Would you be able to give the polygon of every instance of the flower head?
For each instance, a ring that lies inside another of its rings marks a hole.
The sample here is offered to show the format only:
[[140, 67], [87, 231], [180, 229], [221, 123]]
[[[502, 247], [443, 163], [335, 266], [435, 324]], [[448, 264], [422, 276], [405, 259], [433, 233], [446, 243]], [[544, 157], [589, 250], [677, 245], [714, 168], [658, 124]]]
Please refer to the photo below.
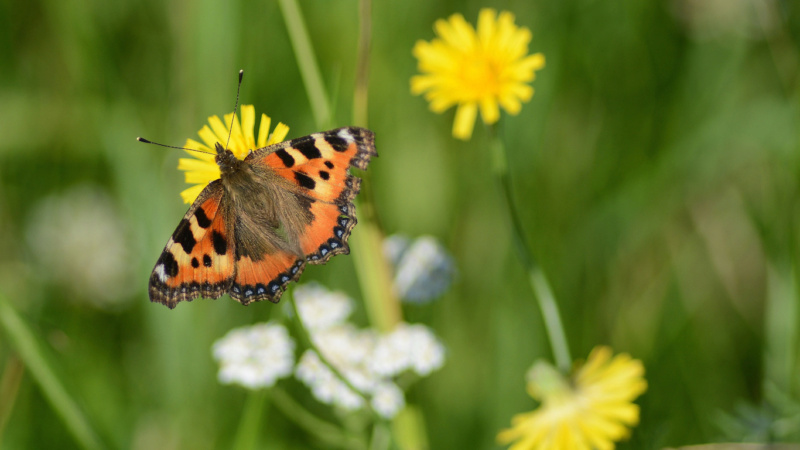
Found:
[[411, 325], [401, 322], [391, 333], [379, 337], [369, 360], [370, 371], [383, 376], [395, 376], [405, 371], [410, 370], [421, 376], [426, 376], [443, 366], [445, 357], [445, 348], [436, 338], [431, 330], [423, 325], [417, 324]]
[[514, 116], [521, 110], [521, 102], [528, 102], [535, 91], [527, 84], [535, 79], [535, 72], [544, 66], [545, 60], [542, 54], [527, 55], [531, 34], [529, 29], [514, 25], [514, 15], [506, 10], [497, 15], [495, 10], [489, 8], [480, 10], [477, 30], [459, 14], [454, 14], [447, 20], [440, 19], [434, 24], [438, 37], [429, 42], [417, 41], [412, 52], [418, 60], [418, 68], [422, 74], [411, 78], [411, 92], [416, 95], [424, 93], [433, 112], [440, 113], [454, 105], [458, 106], [453, 127], [453, 136], [465, 140], [471, 137], [473, 127], [479, 108], [484, 124], [494, 124], [499, 120], [499, 106]]
[[[198, 133], [204, 144], [188, 138], [185, 148], [200, 150], [207, 153], [186, 151], [194, 158], [180, 158], [177, 169], [185, 171], [185, 182], [195, 185], [181, 192], [181, 196], [185, 203], [192, 203], [208, 183], [220, 178], [220, 170], [215, 161], [216, 152], [214, 148], [217, 142], [221, 143], [224, 148], [227, 142], [233, 113], [224, 115], [224, 121], [215, 115], [208, 118], [210, 126], [206, 124]], [[234, 119], [228, 147], [238, 159], [244, 159], [250, 151], [270, 145], [282, 142], [288, 133], [289, 127], [279, 122], [271, 134], [270, 133], [271, 118], [262, 113], [257, 141], [254, 136], [255, 118], [255, 108], [251, 105], [241, 105], [241, 122], [238, 116]]]
[[353, 303], [351, 299], [341, 292], [332, 292], [315, 283], [296, 286], [294, 296], [299, 313], [305, 326], [312, 332], [324, 330], [344, 322], [351, 313], [353, 308]]
[[289, 336], [288, 331], [281, 324], [265, 323], [232, 330], [224, 337], [216, 341], [213, 346], [213, 356], [220, 363], [219, 380], [224, 384], [231, 384], [235, 383], [251, 389], [270, 387], [279, 379], [291, 375], [294, 364], [294, 343]]
[[568, 381], [560, 372], [545, 362], [537, 362], [528, 373], [528, 393], [541, 402], [540, 407], [532, 412], [516, 415], [512, 420], [512, 428], [501, 431], [497, 440], [506, 444], [517, 441], [510, 447], [515, 450], [530, 449], [614, 449], [614, 442], [629, 436], [629, 427], [635, 426], [639, 419], [639, 408], [632, 401], [646, 390], [643, 364], [626, 354], [613, 355], [609, 347], [597, 347], [590, 354], [585, 364], [576, 371]]
[[442, 295], [449, 287], [456, 274], [455, 263], [444, 247], [433, 236], [422, 236], [412, 241], [403, 235], [393, 235], [386, 238], [383, 243], [384, 255], [391, 261], [394, 268], [394, 276], [393, 285], [398, 297], [410, 303], [426, 303]]
[[[363, 394], [367, 396], [374, 411], [385, 418], [393, 418], [405, 405], [404, 393], [392, 378], [407, 370], [424, 377], [444, 364], [444, 347], [426, 326], [401, 323], [391, 334], [380, 336], [371, 329], [358, 329], [345, 321], [352, 308], [352, 301], [342, 294], [331, 292], [319, 285], [297, 286], [295, 293], [299, 314], [309, 330], [311, 339], [319, 353], [312, 349], [306, 350], [301, 357], [295, 369], [295, 376], [307, 386], [319, 401], [350, 411], [365, 407]], [[348, 381], [344, 383], [321, 359], [320, 354]], [[330, 304], [334, 312], [324, 310], [326, 304]]]
[[42, 266], [39, 273], [66, 288], [67, 296], [100, 308], [115, 309], [124, 305], [135, 291], [135, 278], [131, 272], [133, 254], [128, 239], [128, 227], [109, 195], [99, 187], [88, 185], [71, 187], [64, 192], [47, 197], [34, 208], [27, 231], [27, 240], [34, 257]]

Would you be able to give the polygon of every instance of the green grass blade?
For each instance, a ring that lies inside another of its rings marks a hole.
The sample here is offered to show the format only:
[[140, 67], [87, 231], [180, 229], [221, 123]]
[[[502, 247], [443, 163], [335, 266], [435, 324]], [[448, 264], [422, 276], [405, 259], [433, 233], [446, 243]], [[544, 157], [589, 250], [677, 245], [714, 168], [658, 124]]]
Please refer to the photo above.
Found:
[[279, 0], [278, 3], [284, 18], [289, 36], [298, 64], [303, 82], [308, 95], [315, 122], [320, 129], [328, 129], [332, 118], [330, 104], [305, 23], [298, 4], [296, 0]]
[[28, 326], [4, 297], [0, 294], [0, 325], [5, 331], [12, 346], [22, 360], [32, 376], [41, 389], [45, 397], [62, 420], [67, 429], [81, 447], [92, 450], [104, 448], [89, 422], [74, 400], [68, 393], [55, 374], [43, 353], [42, 349]]

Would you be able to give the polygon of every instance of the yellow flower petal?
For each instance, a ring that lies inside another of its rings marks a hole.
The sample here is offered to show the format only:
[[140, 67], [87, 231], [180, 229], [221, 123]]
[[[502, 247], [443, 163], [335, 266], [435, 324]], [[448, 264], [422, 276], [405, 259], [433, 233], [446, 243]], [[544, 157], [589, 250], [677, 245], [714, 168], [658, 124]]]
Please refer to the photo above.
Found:
[[[187, 139], [186, 144], [183, 146], [186, 148], [198, 150], [205, 152], [208, 154], [212, 155], [212, 159], [216, 152], [213, 148], [211, 148], [192, 139]], [[192, 155], [197, 154], [197, 152], [186, 152]]]
[[481, 99], [480, 106], [481, 115], [483, 122], [490, 125], [495, 123], [499, 120], [500, 114], [498, 103], [496, 98], [487, 96]]
[[246, 144], [241, 129], [241, 125], [237, 115], [235, 118], [233, 113], [229, 113], [224, 116], [224, 124], [228, 125], [228, 124], [232, 125], [232, 128], [226, 128], [225, 136], [221, 141], [224, 147], [232, 151], [237, 158], [242, 159], [247, 155], [249, 149]]
[[253, 150], [257, 148], [254, 135], [255, 119], [255, 109], [253, 105], [242, 105], [241, 110], [241, 129], [243, 134], [245, 146], [250, 150]]
[[447, 21], [440, 19], [435, 22], [435, 30], [448, 45], [465, 53], [470, 51], [473, 44], [474, 36], [474, 32], [471, 26], [464, 18], [461, 14], [453, 14]]
[[[209, 117], [209, 123], [214, 134], [214, 138], [215, 142], [220, 142], [224, 148], [228, 137], [228, 126], [216, 115]], [[227, 117], [225, 122], [228, 122]]]
[[219, 167], [213, 162], [210, 163], [207, 161], [199, 159], [185, 158], [180, 158], [178, 165], [178, 170], [189, 171], [202, 171], [207, 170], [212, 167]]
[[215, 143], [219, 141], [213, 131], [205, 124], [198, 133], [201, 138], [207, 147], [213, 149], [215, 148]]
[[289, 130], [289, 127], [281, 122], [279, 122], [276, 126], [272, 134], [269, 139], [267, 144], [270, 145], [278, 143], [283, 142], [288, 134]]
[[471, 136], [477, 112], [477, 105], [474, 103], [467, 103], [459, 105], [456, 111], [452, 133], [454, 137], [464, 140], [468, 140]]
[[264, 114], [262, 115], [259, 127], [258, 137], [257, 148], [262, 148], [267, 146], [268, 139], [269, 135], [269, 130], [271, 123], [271, 118]]
[[489, 8], [484, 8], [479, 12], [477, 28], [478, 36], [484, 50], [490, 50], [495, 42], [496, 26], [496, 10]]
[[194, 201], [199, 195], [205, 187], [205, 185], [196, 185], [183, 190], [180, 194], [185, 204], [186, 203], [193, 203]]

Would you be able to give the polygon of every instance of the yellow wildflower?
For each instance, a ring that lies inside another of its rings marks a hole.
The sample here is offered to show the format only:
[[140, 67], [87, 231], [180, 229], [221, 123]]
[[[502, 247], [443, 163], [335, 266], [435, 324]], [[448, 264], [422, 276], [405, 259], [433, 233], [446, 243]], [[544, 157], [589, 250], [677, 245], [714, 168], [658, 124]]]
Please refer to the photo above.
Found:
[[500, 443], [507, 444], [515, 441], [510, 450], [613, 449], [615, 442], [629, 436], [630, 428], [639, 423], [639, 407], [632, 402], [647, 389], [647, 385], [644, 379], [644, 367], [640, 360], [632, 359], [627, 353], [613, 356], [610, 348], [601, 346], [594, 349], [583, 366], [577, 369], [568, 380], [552, 366], [544, 362], [538, 362], [529, 370], [527, 387], [530, 395], [541, 402], [540, 407], [531, 412], [516, 415], [512, 420], [512, 427], [500, 432], [497, 438]]
[[528, 28], [515, 26], [513, 13], [503, 11], [498, 16], [495, 10], [486, 8], [479, 12], [477, 31], [459, 14], [454, 14], [447, 20], [437, 20], [434, 27], [438, 37], [429, 42], [420, 40], [414, 45], [413, 54], [418, 60], [418, 70], [423, 73], [411, 78], [411, 92], [416, 95], [424, 93], [432, 111], [440, 113], [457, 104], [453, 128], [454, 137], [465, 140], [470, 139], [479, 108], [484, 122], [489, 125], [498, 122], [500, 106], [514, 116], [521, 110], [521, 102], [528, 102], [535, 91], [527, 84], [535, 79], [535, 71], [544, 67], [545, 59], [541, 53], [527, 56], [531, 33]]
[[[185, 203], [192, 203], [208, 183], [220, 178], [220, 170], [215, 161], [216, 152], [214, 148], [217, 142], [221, 143], [224, 148], [227, 142], [233, 113], [224, 115], [224, 121], [215, 115], [208, 118], [210, 126], [206, 124], [198, 133], [204, 144], [188, 138], [185, 147], [202, 151], [207, 153], [187, 151], [193, 158], [183, 158], [179, 159], [178, 169], [185, 171], [185, 181], [193, 185], [180, 193]], [[254, 138], [255, 116], [255, 108], [251, 105], [241, 105], [241, 122], [238, 116], [234, 119], [228, 147], [238, 159], [244, 159], [250, 151], [284, 141], [290, 128], [282, 123], [278, 123], [270, 135], [271, 118], [262, 113], [258, 134], [258, 141]]]

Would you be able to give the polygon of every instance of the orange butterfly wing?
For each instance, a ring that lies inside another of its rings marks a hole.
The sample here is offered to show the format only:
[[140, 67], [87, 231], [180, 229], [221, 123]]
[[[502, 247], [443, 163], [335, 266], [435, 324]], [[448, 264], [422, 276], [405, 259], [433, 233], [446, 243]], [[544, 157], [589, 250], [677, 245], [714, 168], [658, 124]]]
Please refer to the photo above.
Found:
[[179, 301], [190, 301], [200, 296], [208, 298], [217, 298], [230, 289], [235, 271], [233, 240], [229, 239], [231, 231], [227, 225], [226, 218], [231, 212], [226, 210], [223, 200], [224, 190], [218, 179], [211, 183], [203, 190], [179, 224], [158, 260], [150, 278], [149, 291], [151, 301], [162, 303], [173, 309]]
[[374, 144], [374, 133], [364, 128], [348, 127], [314, 134], [279, 145], [277, 149], [270, 147], [249, 155], [245, 160], [255, 164], [261, 163], [270, 167], [279, 175], [297, 186], [298, 193], [308, 199], [308, 208], [313, 218], [301, 233], [300, 246], [309, 263], [322, 264], [336, 254], [349, 253], [347, 240], [357, 221], [352, 201], [359, 192], [361, 180], [349, 174], [350, 166], [365, 170], [372, 156], [377, 156]]

